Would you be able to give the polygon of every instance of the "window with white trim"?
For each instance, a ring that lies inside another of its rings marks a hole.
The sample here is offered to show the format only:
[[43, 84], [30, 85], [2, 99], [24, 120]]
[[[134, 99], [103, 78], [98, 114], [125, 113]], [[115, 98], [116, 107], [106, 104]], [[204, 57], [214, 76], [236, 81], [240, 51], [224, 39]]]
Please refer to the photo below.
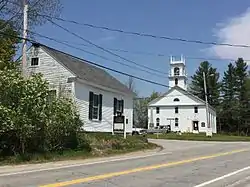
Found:
[[99, 95], [95, 94], [93, 94], [93, 119], [98, 119], [99, 105]]
[[39, 64], [39, 58], [38, 57], [34, 57], [32, 58], [31, 59], [31, 66], [38, 66]]
[[178, 84], [178, 78], [175, 78], [175, 86], [179, 85]]
[[160, 108], [158, 107], [156, 107], [156, 114], [159, 114], [160, 112]]
[[102, 94], [98, 94], [91, 92], [89, 92], [89, 119], [91, 120], [95, 119], [93, 120], [100, 120], [101, 122], [102, 118]]
[[174, 98], [174, 100], [172, 101], [176, 102], [180, 101], [179, 98]]
[[156, 118], [156, 126], [160, 126], [160, 119], [158, 118]]
[[196, 105], [194, 108], [194, 113], [198, 113], [198, 107]]
[[176, 114], [179, 113], [178, 107], [175, 107], [175, 112]]
[[119, 113], [123, 114], [124, 108], [124, 100], [123, 99], [119, 100], [116, 98], [114, 98], [114, 105], [113, 106], [114, 110], [113, 114], [116, 115], [118, 113]]
[[179, 125], [179, 119], [177, 118], [175, 118], [175, 127], [178, 127]]

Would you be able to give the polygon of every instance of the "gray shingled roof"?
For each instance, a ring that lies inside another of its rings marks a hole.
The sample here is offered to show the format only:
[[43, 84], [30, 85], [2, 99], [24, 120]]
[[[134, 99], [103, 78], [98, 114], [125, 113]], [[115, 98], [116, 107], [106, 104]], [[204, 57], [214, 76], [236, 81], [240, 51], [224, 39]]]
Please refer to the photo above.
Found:
[[90, 64], [86, 61], [63, 52], [49, 47], [48, 46], [40, 45], [41, 49], [42, 48], [56, 60], [72, 72], [79, 78], [93, 83], [99, 85], [114, 89], [127, 94], [134, 94], [128, 88], [128, 87], [123, 84], [104, 70], [95, 66]]

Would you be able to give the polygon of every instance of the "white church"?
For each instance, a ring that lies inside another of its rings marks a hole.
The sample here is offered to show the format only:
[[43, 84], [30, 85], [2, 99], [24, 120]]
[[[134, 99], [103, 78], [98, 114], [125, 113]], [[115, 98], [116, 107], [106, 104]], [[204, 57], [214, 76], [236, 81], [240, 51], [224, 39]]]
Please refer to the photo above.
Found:
[[148, 128], [161, 128], [168, 127], [171, 131], [178, 132], [187, 132], [194, 133], [205, 132], [209, 129], [210, 132], [217, 133], [216, 122], [216, 113], [215, 109], [211, 105], [208, 108], [209, 119], [207, 123], [206, 108], [206, 103], [201, 99], [187, 91], [187, 76], [186, 69], [185, 60], [182, 56], [179, 60], [172, 57], [171, 56], [170, 60], [169, 86], [170, 86], [169, 90], [161, 96], [150, 102], [148, 106]]

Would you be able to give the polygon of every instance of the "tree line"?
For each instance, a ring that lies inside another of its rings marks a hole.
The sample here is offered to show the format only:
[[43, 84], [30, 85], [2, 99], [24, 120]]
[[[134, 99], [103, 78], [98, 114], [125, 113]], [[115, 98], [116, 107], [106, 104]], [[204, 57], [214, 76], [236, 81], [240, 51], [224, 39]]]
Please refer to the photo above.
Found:
[[201, 62], [200, 65], [193, 76], [191, 78], [190, 91], [201, 99], [205, 100], [205, 94], [204, 85], [203, 72], [205, 72], [207, 91], [208, 103], [216, 109], [217, 115], [217, 127], [218, 132], [232, 133], [240, 135], [248, 135], [250, 127], [250, 74], [248, 71], [248, 66], [243, 58], [239, 58], [233, 63], [229, 63], [220, 80], [220, 75], [216, 68], [212, 67], [211, 63], [207, 61]]

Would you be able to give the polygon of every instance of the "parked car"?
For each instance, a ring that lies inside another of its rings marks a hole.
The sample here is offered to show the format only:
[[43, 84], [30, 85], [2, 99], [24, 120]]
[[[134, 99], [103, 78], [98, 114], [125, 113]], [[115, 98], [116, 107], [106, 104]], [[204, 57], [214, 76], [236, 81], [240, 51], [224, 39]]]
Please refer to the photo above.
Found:
[[163, 133], [169, 133], [171, 130], [169, 125], [167, 126], [160, 126], [148, 129], [147, 128], [147, 132], [148, 134]]
[[132, 135], [143, 135], [147, 134], [147, 130], [143, 128], [133, 128], [132, 131]]

